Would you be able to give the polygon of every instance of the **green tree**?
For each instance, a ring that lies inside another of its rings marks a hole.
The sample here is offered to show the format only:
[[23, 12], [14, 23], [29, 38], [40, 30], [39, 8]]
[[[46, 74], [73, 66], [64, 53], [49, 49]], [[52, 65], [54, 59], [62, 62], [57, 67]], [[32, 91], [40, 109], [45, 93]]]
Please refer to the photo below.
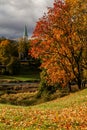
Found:
[[20, 38], [18, 42], [18, 47], [19, 59], [23, 59], [28, 58], [28, 54], [29, 44], [28, 40], [25, 38]]
[[13, 43], [9, 40], [3, 40], [2, 42], [1, 40], [0, 47], [0, 60], [2, 65], [6, 67], [6, 70], [4, 70], [10, 73], [10, 74], [14, 74], [13, 64], [15, 64], [15, 68], [16, 66], [15, 62], [16, 64], [16, 59], [18, 62], [18, 53], [17, 44], [15, 43]]

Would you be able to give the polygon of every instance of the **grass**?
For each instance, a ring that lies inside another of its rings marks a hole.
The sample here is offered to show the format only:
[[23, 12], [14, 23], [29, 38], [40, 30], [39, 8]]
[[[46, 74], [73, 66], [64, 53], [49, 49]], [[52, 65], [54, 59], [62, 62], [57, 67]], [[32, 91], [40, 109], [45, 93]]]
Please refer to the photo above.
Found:
[[26, 74], [21, 74], [12, 76], [6, 75], [0, 75], [0, 80], [4, 80], [2, 79], [7, 80], [18, 80], [25, 81], [30, 80], [28, 81], [40, 80], [40, 78], [39, 71], [37, 71], [33, 73], [31, 71]]
[[15, 80], [28, 81], [26, 80], [31, 81], [40, 80], [40, 70], [37, 68], [39, 67], [29, 66], [29, 64], [22, 64], [19, 71], [20, 71], [18, 75], [12, 75], [14, 76], [6, 75], [0, 75], [0, 80], [4, 80], [2, 79], [7, 80]]
[[54, 109], [61, 109], [67, 107], [67, 108], [72, 106], [73, 108], [73, 105], [79, 105], [85, 102], [87, 102], [87, 89], [84, 89], [84, 90], [76, 92], [77, 93], [72, 93], [69, 95], [62, 98], [59, 98], [53, 101], [48, 102], [44, 104], [39, 105], [38, 107], [40, 107], [40, 109], [45, 109], [43, 108], [47, 109], [51, 109], [49, 108]]
[[[24, 75], [12, 76], [11, 78], [15, 79], [16, 80], [26, 81], [30, 81], [39, 80], [40, 78], [38, 74], [34, 75], [36, 74], [32, 75], [34, 74], [30, 75]], [[10, 78], [9, 76], [8, 78]]]
[[0, 129], [3, 130], [40, 130], [87, 130], [87, 89], [84, 89], [84, 90], [76, 92], [64, 97], [45, 103], [33, 106], [25, 107], [21, 106], [17, 106], [7, 105], [0, 104]]

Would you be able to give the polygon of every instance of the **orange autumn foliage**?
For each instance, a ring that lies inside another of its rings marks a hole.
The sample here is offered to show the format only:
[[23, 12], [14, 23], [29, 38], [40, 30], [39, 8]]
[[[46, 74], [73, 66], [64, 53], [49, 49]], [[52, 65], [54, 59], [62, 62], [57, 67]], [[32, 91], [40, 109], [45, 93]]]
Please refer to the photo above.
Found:
[[[43, 16], [37, 23], [32, 37], [33, 37], [31, 44], [31, 55], [36, 58], [40, 58], [42, 62], [41, 68], [44, 68], [47, 72], [47, 82], [52, 85], [56, 83], [59, 83], [63, 85], [61, 86], [66, 86], [67, 83], [72, 81], [75, 78], [80, 88], [82, 77], [82, 69], [85, 67], [83, 66], [87, 67], [86, 64], [87, 63], [86, 56], [86, 52], [84, 55], [84, 51], [85, 45], [87, 48], [86, 38], [86, 34], [85, 36], [87, 24], [86, 22], [87, 18], [87, 14], [86, 14], [83, 12], [87, 11], [86, 10], [86, 6], [83, 5], [86, 4], [87, 6], [86, 2], [81, 3], [80, 0], [75, 0], [74, 2], [71, 0], [70, 2], [67, 0], [64, 2], [63, 2], [60, 0], [55, 0], [54, 4], [52, 8], [48, 8], [48, 13]], [[81, 23], [82, 18], [83, 19], [84, 18], [82, 25]], [[84, 32], [82, 33], [83, 28], [84, 28]], [[81, 6], [81, 8], [76, 8], [80, 6]], [[84, 14], [85, 14], [85, 19], [84, 16]]]

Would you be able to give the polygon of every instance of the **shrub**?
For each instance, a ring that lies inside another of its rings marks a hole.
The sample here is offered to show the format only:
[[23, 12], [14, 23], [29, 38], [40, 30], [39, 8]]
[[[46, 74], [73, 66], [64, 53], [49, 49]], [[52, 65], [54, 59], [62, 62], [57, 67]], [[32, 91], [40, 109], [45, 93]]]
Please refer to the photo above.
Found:
[[37, 94], [37, 98], [42, 98], [46, 101], [50, 100], [51, 96], [50, 98], [51, 94], [52, 94], [56, 92], [56, 90], [60, 88], [60, 85], [58, 84], [56, 84], [53, 86], [47, 84], [46, 76], [47, 76], [46, 70], [42, 70], [40, 77], [41, 75], [41, 79], [39, 89]]
[[9, 74], [13, 75], [14, 74], [18, 74], [20, 71], [20, 63], [19, 59], [15, 57], [11, 57], [11, 59], [8, 65], [7, 64], [7, 69], [9, 73]]

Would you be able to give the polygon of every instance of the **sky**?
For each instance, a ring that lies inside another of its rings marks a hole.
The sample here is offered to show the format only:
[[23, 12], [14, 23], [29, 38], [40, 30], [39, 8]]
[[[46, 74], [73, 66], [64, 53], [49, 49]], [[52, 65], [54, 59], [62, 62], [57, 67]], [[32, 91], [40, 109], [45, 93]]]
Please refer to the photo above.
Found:
[[45, 12], [47, 11], [47, 7], [52, 7], [53, 5], [54, 0], [0, 0], [0, 37], [3, 36], [7, 38], [11, 38], [12, 39], [22, 37], [24, 32], [24, 27], [26, 24], [28, 32], [28, 35], [30, 38], [35, 27], [36, 23], [38, 20], [38, 19], [42, 17], [44, 13]]

